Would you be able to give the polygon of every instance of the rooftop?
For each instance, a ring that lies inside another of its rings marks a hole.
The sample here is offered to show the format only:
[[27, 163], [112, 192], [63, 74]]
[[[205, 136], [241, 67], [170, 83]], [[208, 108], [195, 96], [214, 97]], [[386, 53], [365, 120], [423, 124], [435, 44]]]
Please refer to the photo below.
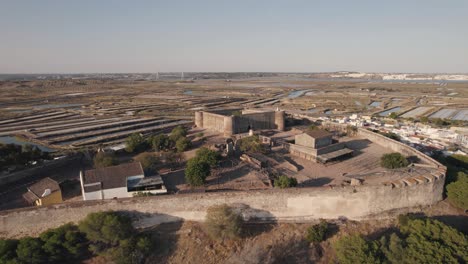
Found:
[[135, 176], [144, 175], [144, 172], [140, 163], [138, 162], [134, 162], [132, 163], [128, 163], [115, 166], [108, 167], [90, 170], [85, 171], [83, 177], [84, 184], [102, 183], [101, 189], [109, 189], [123, 187], [127, 187], [127, 177]]
[[38, 197], [39, 199], [43, 195], [46, 189], [50, 189], [51, 194], [52, 193], [60, 190], [60, 187], [58, 183], [54, 180], [48, 177], [47, 177], [28, 187], [28, 190]]
[[304, 133], [312, 137], [317, 139], [320, 138], [331, 137], [332, 135], [331, 133], [325, 130], [319, 129], [308, 129], [304, 131]]

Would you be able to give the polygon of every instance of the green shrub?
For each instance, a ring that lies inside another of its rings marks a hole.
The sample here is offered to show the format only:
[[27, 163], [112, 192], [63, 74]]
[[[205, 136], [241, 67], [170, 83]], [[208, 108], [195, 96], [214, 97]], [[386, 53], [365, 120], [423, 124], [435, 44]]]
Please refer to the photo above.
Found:
[[241, 151], [243, 152], [252, 153], [256, 153], [261, 152], [259, 153], [264, 153], [266, 150], [264, 146], [260, 141], [260, 140], [259, 136], [256, 135], [243, 138], [239, 140], [239, 146]]
[[297, 186], [297, 181], [296, 179], [292, 177], [288, 177], [284, 175], [280, 175], [274, 182], [274, 186], [280, 188], [288, 188]]
[[215, 167], [217, 165], [218, 161], [220, 158], [220, 156], [218, 152], [211, 150], [205, 147], [202, 147], [196, 151], [196, 157], [201, 161], [208, 163], [211, 167]]
[[18, 244], [18, 240], [8, 239], [2, 240], [4, 239], [0, 239], [0, 263], [13, 263], [13, 260], [17, 259], [17, 255], [16, 252]]
[[144, 171], [149, 174], [155, 173], [160, 163], [160, 162], [159, 158], [153, 153], [145, 152], [138, 155], [134, 158], [134, 160], [140, 162], [141, 165]]
[[140, 236], [138, 237], [132, 237], [128, 239], [121, 240], [119, 246], [109, 250], [108, 255], [113, 259], [116, 264], [135, 264], [144, 263], [144, 259], [150, 253], [153, 246], [153, 243], [149, 237], [145, 236]]
[[36, 264], [45, 263], [47, 262], [47, 256], [42, 247], [44, 243], [38, 238], [27, 237], [20, 239], [17, 248], [16, 252], [17, 254], [17, 258], [20, 263]]
[[231, 239], [239, 237], [241, 235], [242, 229], [243, 220], [241, 216], [235, 212], [232, 208], [225, 204], [221, 205], [218, 205], [208, 208], [205, 220], [205, 226], [207, 231], [212, 238], [219, 239]]
[[309, 227], [307, 230], [306, 240], [312, 243], [317, 243], [321, 242], [325, 240], [328, 228], [328, 224], [326, 221], [322, 220], [321, 219], [320, 223]]
[[133, 195], [131, 196], [136, 197], [147, 197], [157, 195], [150, 192], [146, 192], [138, 191], [140, 192], [133, 193]]
[[169, 137], [173, 142], [177, 142], [179, 139], [187, 136], [187, 131], [185, 127], [181, 126], [176, 126], [171, 132]]
[[77, 226], [70, 223], [61, 226], [57, 228], [47, 230], [40, 235], [40, 238], [43, 242], [43, 248], [48, 257], [48, 262], [61, 263], [68, 261], [66, 260], [75, 259], [79, 259], [82, 255], [86, 253], [86, 245], [87, 241], [85, 235], [79, 231]]
[[79, 230], [85, 234], [87, 239], [92, 243], [91, 250], [98, 253], [108, 248], [119, 245], [120, 241], [131, 237], [134, 232], [130, 218], [121, 214], [111, 211], [105, 212], [89, 213], [86, 218], [79, 223]]
[[110, 153], [98, 152], [94, 157], [93, 161], [94, 163], [94, 167], [97, 168], [101, 168], [116, 165], [118, 164], [118, 162], [114, 155]]
[[340, 238], [334, 245], [339, 263], [429, 263], [468, 263], [468, 239], [466, 235], [436, 220], [426, 219], [419, 219], [409, 216], [399, 216], [399, 230], [386, 235], [375, 241], [366, 241], [360, 235], [347, 236]]
[[167, 135], [163, 134], [159, 134], [151, 138], [151, 144], [154, 150], [158, 152], [161, 151], [169, 150], [174, 144]]
[[468, 156], [456, 154], [454, 154], [452, 155], [447, 157], [446, 159], [449, 164], [466, 169], [468, 169]]
[[146, 147], [146, 142], [142, 135], [138, 133], [133, 133], [135, 134], [131, 134], [126, 140], [126, 146], [125, 150], [130, 153], [137, 152], [145, 149]]
[[409, 163], [407, 159], [402, 154], [395, 152], [396, 153], [391, 153], [382, 155], [380, 165], [385, 168], [389, 169], [393, 169], [405, 167], [409, 165]]
[[340, 238], [333, 246], [336, 252], [337, 259], [340, 264], [346, 264], [367, 263], [371, 264], [377, 263], [381, 263], [378, 257], [378, 244], [374, 242], [369, 242], [365, 240], [362, 236], [358, 235], [351, 235]]
[[185, 170], [185, 178], [188, 184], [192, 186], [201, 186], [205, 183], [205, 179], [207, 178], [210, 173], [210, 166], [206, 161], [202, 161], [198, 158], [196, 157], [191, 159], [187, 162], [187, 166]]
[[458, 172], [457, 176], [455, 181], [451, 183], [446, 186], [447, 192], [447, 196], [450, 202], [454, 205], [462, 209], [467, 210], [468, 210], [468, 174], [466, 174], [462, 172]]
[[188, 138], [184, 137], [180, 137], [176, 142], [176, 148], [179, 153], [183, 152], [187, 150], [191, 147], [191, 142]]
[[196, 137], [200, 138], [204, 136], [204, 133], [202, 132], [200, 132], [196, 134]]

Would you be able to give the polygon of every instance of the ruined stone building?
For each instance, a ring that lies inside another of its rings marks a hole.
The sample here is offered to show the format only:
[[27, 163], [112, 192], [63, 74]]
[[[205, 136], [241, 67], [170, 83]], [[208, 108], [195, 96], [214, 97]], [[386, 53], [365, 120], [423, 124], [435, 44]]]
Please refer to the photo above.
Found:
[[239, 111], [238, 109], [230, 109], [228, 110], [202, 111], [195, 112], [195, 125], [200, 128], [203, 128], [219, 132], [226, 136], [230, 136], [236, 134], [249, 132], [249, 130], [276, 129], [280, 131], [284, 131], [285, 125], [285, 111], [268, 111], [246, 110]]

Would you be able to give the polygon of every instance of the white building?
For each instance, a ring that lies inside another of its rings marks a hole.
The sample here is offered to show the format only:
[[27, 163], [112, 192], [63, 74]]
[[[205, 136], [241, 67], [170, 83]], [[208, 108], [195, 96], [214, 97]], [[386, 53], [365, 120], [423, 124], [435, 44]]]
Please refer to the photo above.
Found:
[[96, 200], [132, 197], [134, 193], [141, 192], [149, 192], [155, 194], [168, 193], [160, 176], [145, 177], [141, 164], [137, 162], [120, 165], [84, 171], [80, 171], [80, 177], [83, 200]]

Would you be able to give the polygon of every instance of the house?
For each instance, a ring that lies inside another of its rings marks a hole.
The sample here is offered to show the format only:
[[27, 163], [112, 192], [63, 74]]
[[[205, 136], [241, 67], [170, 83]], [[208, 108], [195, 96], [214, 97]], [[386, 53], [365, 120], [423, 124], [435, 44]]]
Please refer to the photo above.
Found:
[[46, 206], [51, 204], [62, 203], [62, 195], [60, 187], [58, 183], [51, 178], [47, 177], [28, 187], [27, 186], [28, 191], [22, 196], [30, 205], [41, 206]]
[[154, 176], [146, 177], [140, 162], [133, 162], [114, 166], [89, 170], [83, 171], [80, 172], [80, 177], [83, 199], [84, 200], [96, 200], [132, 197], [134, 193], [143, 192], [148, 192], [153, 194], [168, 193], [160, 176]]

